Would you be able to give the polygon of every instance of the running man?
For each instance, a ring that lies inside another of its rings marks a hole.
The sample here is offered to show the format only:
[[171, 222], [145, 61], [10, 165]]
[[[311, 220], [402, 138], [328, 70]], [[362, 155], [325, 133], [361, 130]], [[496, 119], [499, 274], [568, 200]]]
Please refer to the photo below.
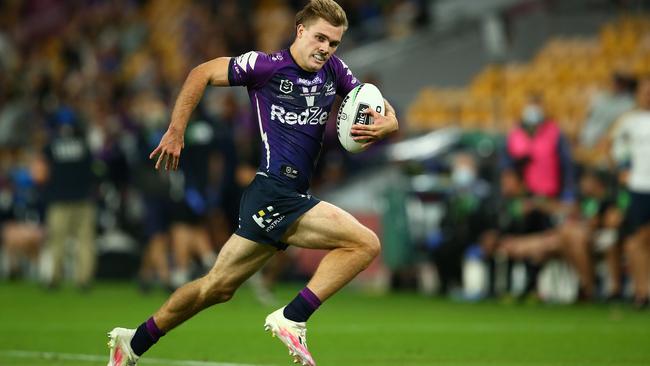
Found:
[[[239, 228], [224, 245], [213, 267], [207, 275], [176, 290], [162, 307], [136, 329], [116, 328], [109, 332], [110, 359], [108, 366], [135, 365], [141, 355], [167, 333], [205, 308], [231, 299], [237, 288], [279, 250], [291, 245], [304, 248], [329, 250], [306, 287], [288, 304], [267, 316], [264, 326], [287, 346], [295, 361], [305, 365], [316, 365], [306, 344], [306, 322], [317, 308], [370, 264], [380, 251], [380, 243], [377, 236], [348, 213], [307, 193], [312, 172], [320, 153], [325, 125], [336, 95], [344, 96], [359, 83], [345, 64], [334, 55], [348, 24], [344, 10], [334, 0], [312, 0], [296, 16], [296, 37], [290, 48], [271, 54], [249, 52], [235, 58], [221, 57], [197, 66], [189, 74], [176, 101], [168, 130], [150, 157], [157, 157], [156, 169], [177, 169], [186, 126], [191, 113], [201, 98], [207, 85], [222, 86], [246, 86], [258, 122], [263, 145], [260, 167], [255, 178], [243, 195], [240, 203]], [[366, 111], [374, 118], [374, 125], [356, 125], [352, 130], [356, 140], [367, 140], [366, 146], [399, 129], [394, 108], [386, 101], [386, 117], [371, 110]]]

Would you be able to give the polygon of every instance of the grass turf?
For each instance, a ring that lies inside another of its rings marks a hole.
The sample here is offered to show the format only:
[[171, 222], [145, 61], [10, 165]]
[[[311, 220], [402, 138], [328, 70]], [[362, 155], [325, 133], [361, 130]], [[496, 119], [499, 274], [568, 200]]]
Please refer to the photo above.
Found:
[[[329, 300], [311, 319], [308, 336], [311, 351], [320, 366], [422, 366], [426, 365], [459, 366], [493, 365], [498, 366], [624, 365], [635, 366], [650, 365], [650, 312], [637, 312], [624, 305], [549, 306], [545, 305], [501, 305], [494, 302], [467, 304], [424, 298], [414, 294], [369, 295], [347, 290]], [[72, 366], [105, 365], [106, 361], [95, 358], [88, 359], [48, 358], [11, 353], [16, 350], [86, 355], [107, 355], [106, 332], [116, 325], [135, 327], [149, 316], [166, 298], [165, 294], [140, 295], [132, 284], [100, 284], [84, 296], [69, 288], [55, 292], [46, 292], [34, 285], [21, 283], [0, 283], [0, 366]], [[231, 302], [208, 309], [164, 337], [143, 359], [144, 366], [181, 366], [171, 360], [186, 360], [263, 365], [290, 365], [291, 361], [283, 345], [262, 330], [264, 317], [273, 309], [257, 304], [248, 288], [244, 286]], [[295, 286], [282, 286], [277, 295], [283, 302], [291, 299], [299, 288]]]

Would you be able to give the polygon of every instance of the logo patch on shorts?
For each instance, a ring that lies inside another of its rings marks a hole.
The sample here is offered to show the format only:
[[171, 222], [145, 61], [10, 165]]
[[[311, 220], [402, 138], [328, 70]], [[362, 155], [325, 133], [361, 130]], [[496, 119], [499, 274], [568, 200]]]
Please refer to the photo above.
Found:
[[293, 179], [297, 178], [299, 174], [299, 171], [295, 168], [291, 166], [287, 165], [282, 165], [281, 168], [281, 173], [286, 176]]
[[280, 213], [273, 211], [275, 210], [273, 206], [268, 206], [264, 209], [260, 209], [256, 214], [252, 215], [253, 220], [263, 229], [267, 232], [271, 231], [273, 229], [284, 219], [284, 215], [280, 216]]

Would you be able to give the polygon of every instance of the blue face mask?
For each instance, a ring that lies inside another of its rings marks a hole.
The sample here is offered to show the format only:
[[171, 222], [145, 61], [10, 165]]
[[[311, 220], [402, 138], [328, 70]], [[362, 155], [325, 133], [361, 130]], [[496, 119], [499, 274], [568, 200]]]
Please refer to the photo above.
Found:
[[545, 117], [542, 108], [536, 105], [528, 105], [523, 109], [522, 114], [522, 124], [527, 127], [534, 127], [538, 126], [542, 122], [543, 122]]
[[471, 186], [474, 182], [476, 178], [476, 174], [473, 169], [463, 166], [453, 169], [451, 177], [453, 184], [457, 187], [465, 188]]

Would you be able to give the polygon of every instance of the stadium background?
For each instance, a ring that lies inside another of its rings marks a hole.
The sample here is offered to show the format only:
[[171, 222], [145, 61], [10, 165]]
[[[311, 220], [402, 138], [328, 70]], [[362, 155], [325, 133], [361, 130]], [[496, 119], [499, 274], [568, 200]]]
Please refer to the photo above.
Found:
[[[314, 318], [309, 341], [320, 364], [397, 365], [650, 365], [650, 319], [629, 304], [631, 281], [623, 270], [621, 300], [607, 301], [607, 273], [599, 257], [597, 295], [590, 301], [568, 306], [580, 297], [575, 271], [562, 260], [545, 262], [535, 296], [518, 296], [527, 270], [512, 271], [514, 293], [490, 290], [486, 254], [471, 250], [436, 253], [446, 208], [455, 186], [451, 175], [457, 152], [471, 153], [492, 202], [498, 202], [505, 136], [519, 121], [531, 94], [542, 96], [547, 115], [555, 119], [571, 147], [576, 174], [591, 167], [615, 175], [601, 165], [600, 152], [581, 138], [596, 99], [611, 89], [614, 74], [629, 79], [650, 73], [650, 6], [644, 1], [443, 0], [343, 1], [351, 26], [338, 53], [360, 79], [376, 83], [398, 111], [401, 132], [358, 156], [342, 151], [330, 122], [312, 192], [344, 208], [380, 234], [384, 247], [382, 257]], [[174, 260], [187, 262], [186, 276], [197, 276], [234, 226], [238, 196], [258, 164], [258, 133], [243, 89], [210, 89], [200, 106], [187, 139], [197, 144], [181, 163], [186, 170], [167, 179], [153, 174], [146, 156], [166, 126], [173, 101], [190, 68], [216, 56], [234, 56], [253, 49], [270, 52], [291, 44], [294, 14], [304, 1], [99, 1], [0, 1], [0, 207], [3, 233], [0, 290], [0, 365], [82, 365], [103, 363], [103, 333], [115, 325], [136, 325], [163, 301], [175, 275]], [[285, 364], [285, 352], [267, 339], [256, 322], [270, 309], [267, 301], [285, 302], [313, 270], [321, 257], [318, 252], [293, 251], [241, 291], [234, 302], [206, 312], [168, 336], [151, 354], [150, 365]], [[88, 203], [93, 220], [96, 269], [90, 279], [77, 279], [74, 257], [84, 250], [69, 243], [60, 281], [53, 281], [46, 227], [49, 208], [68, 197]], [[93, 157], [54, 187], [48, 149], [63, 132], [82, 138]], [[191, 229], [175, 231], [166, 238], [209, 243], [188, 251], [165, 245], [163, 253], [171, 266], [165, 282], [144, 258], [154, 231], [172, 232], [172, 222], [190, 223]], [[457, 261], [458, 278], [446, 279], [438, 274], [440, 261]], [[264, 293], [264, 282], [279, 278], [272, 294]], [[159, 219], [160, 211], [175, 213]]]

